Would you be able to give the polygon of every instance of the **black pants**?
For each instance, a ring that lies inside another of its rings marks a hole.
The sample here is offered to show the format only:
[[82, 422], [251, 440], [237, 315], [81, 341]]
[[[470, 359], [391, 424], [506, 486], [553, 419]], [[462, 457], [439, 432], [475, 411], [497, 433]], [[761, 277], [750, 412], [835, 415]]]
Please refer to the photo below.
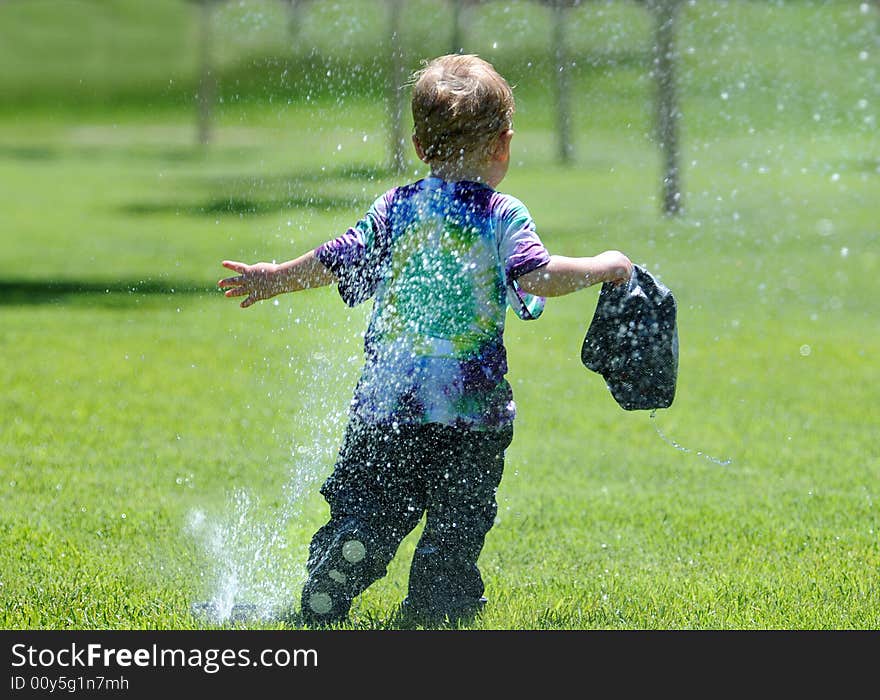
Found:
[[330, 506], [330, 520], [315, 533], [311, 542], [301, 603], [302, 617], [309, 623], [341, 622], [348, 614], [352, 599], [384, 575], [402, 540], [415, 528], [425, 514], [425, 526], [411, 563], [406, 604], [412, 611], [438, 617], [479, 605], [485, 588], [476, 563], [497, 512], [496, 492], [503, 473], [504, 453], [513, 438], [512, 426], [487, 432], [434, 424], [389, 428], [368, 425], [353, 419], [347, 429], [335, 468], [320, 490]]

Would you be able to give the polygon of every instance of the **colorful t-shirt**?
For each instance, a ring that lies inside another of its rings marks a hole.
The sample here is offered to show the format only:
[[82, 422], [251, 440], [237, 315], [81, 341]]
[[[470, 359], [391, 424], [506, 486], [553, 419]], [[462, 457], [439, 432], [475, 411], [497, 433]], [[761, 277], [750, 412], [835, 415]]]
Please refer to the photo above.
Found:
[[433, 176], [390, 190], [375, 200], [364, 218], [344, 234], [316, 249], [317, 258], [337, 276], [339, 294], [351, 307], [373, 297], [374, 304], [365, 339], [365, 364], [352, 401], [352, 413], [365, 422], [386, 424], [439, 423], [485, 429], [509, 425], [516, 415], [511, 388], [505, 377], [508, 368], [503, 338], [507, 305], [522, 319], [537, 318], [543, 309], [544, 299], [526, 294], [516, 286], [516, 278], [546, 264], [550, 257], [536, 232], [534, 223], [525, 205], [516, 198], [474, 181], [447, 182]]

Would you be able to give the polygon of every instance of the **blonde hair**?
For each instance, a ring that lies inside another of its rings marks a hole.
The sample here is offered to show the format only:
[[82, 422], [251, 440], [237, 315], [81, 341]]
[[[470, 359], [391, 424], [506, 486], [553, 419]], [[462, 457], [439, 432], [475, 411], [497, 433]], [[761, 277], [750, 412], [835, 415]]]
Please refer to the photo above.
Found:
[[473, 54], [449, 54], [431, 60], [412, 76], [412, 112], [415, 136], [419, 142], [429, 163], [446, 163], [486, 157], [498, 135], [511, 127], [515, 104], [511, 87], [490, 63]]

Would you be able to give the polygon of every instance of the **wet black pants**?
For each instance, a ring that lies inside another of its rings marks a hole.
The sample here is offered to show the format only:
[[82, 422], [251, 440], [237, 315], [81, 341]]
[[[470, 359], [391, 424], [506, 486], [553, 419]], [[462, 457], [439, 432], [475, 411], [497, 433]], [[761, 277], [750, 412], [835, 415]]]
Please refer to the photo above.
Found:
[[425, 518], [425, 525], [411, 563], [406, 606], [413, 612], [437, 618], [480, 606], [485, 586], [476, 563], [497, 512], [496, 492], [503, 473], [504, 453], [512, 439], [512, 427], [485, 432], [435, 424], [389, 428], [368, 425], [353, 419], [347, 429], [335, 468], [320, 490], [330, 506], [330, 520], [316, 532], [310, 544], [307, 565], [308, 577], [302, 592], [301, 609], [304, 620], [311, 624], [325, 624], [345, 620], [354, 597], [384, 575], [402, 540]]

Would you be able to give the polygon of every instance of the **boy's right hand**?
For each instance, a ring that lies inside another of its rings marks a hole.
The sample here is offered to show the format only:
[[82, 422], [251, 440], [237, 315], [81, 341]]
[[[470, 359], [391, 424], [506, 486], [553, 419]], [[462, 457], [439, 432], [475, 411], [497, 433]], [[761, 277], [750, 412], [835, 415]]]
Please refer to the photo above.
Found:
[[222, 262], [222, 266], [239, 273], [237, 276], [224, 278], [218, 281], [218, 287], [226, 290], [224, 296], [229, 297], [246, 297], [240, 304], [241, 308], [246, 308], [261, 300], [271, 298], [282, 291], [278, 286], [276, 278], [278, 270], [278, 265], [273, 263], [259, 263], [251, 265], [240, 262], [227, 260]]
[[632, 274], [633, 264], [629, 258], [621, 252], [616, 250], [608, 250], [596, 256], [596, 260], [601, 262], [601, 266], [604, 276], [603, 280], [611, 283], [617, 285], [625, 283], [629, 280]]

